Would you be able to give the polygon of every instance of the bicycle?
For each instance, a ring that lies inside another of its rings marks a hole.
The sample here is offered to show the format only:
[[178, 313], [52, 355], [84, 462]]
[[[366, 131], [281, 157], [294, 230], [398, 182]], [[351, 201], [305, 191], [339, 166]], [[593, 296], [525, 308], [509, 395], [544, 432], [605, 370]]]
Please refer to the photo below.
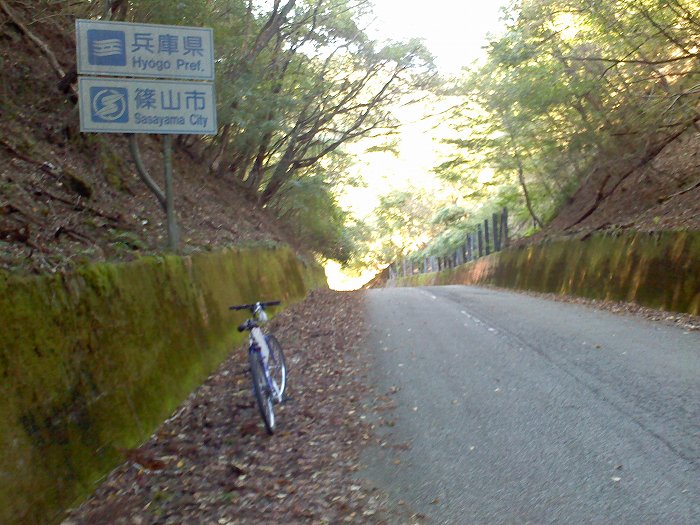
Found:
[[273, 335], [264, 333], [260, 325], [269, 320], [264, 307], [279, 305], [281, 301], [266, 301], [247, 304], [230, 306], [229, 310], [249, 310], [254, 316], [238, 326], [238, 332], [249, 331], [249, 338], [248, 357], [253, 387], [253, 393], [268, 434], [273, 435], [275, 427], [275, 418], [273, 405], [286, 400], [284, 393], [286, 386], [287, 370], [283, 352], [281, 346], [278, 341]]

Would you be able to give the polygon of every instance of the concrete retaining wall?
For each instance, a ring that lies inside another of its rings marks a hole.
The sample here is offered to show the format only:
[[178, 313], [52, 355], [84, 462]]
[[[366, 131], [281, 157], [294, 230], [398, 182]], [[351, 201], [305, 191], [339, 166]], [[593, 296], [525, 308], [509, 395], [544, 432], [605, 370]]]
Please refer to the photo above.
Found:
[[664, 232], [614, 235], [596, 235], [583, 240], [575, 239], [554, 241], [506, 250], [450, 270], [395, 279], [388, 285], [408, 286], [454, 284], [490, 284], [502, 287], [581, 296], [591, 298], [633, 302], [654, 308], [700, 315], [700, 232]]
[[21, 279], [0, 274], [0, 511], [0, 524], [54, 523], [63, 510], [94, 490], [97, 481], [123, 460], [117, 449], [138, 446], [224, 359], [241, 337], [235, 328], [246, 314], [227, 311], [227, 305], [267, 299], [281, 299], [285, 304], [303, 299], [310, 289], [326, 285], [323, 269], [300, 261], [288, 247], [235, 250], [184, 257], [147, 258], [130, 264], [97, 264], [72, 273]]

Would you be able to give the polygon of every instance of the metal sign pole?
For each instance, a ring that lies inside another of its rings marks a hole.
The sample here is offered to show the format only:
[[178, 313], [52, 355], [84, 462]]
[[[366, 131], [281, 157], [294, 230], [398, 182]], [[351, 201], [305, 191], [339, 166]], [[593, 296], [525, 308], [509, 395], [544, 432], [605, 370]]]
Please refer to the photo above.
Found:
[[172, 135], [167, 134], [162, 136], [163, 140], [164, 173], [166, 200], [166, 211], [168, 238], [168, 246], [171, 251], [177, 252], [179, 244], [179, 233], [174, 206], [173, 173], [172, 170]]
[[[179, 246], [179, 231], [174, 204], [172, 153], [172, 134], [216, 135], [218, 131], [214, 87], [215, 66], [213, 42], [213, 30], [209, 28], [116, 22], [78, 19], [76, 23], [76, 51], [79, 88], [80, 132], [160, 134], [163, 138], [165, 196], [140, 165], [135, 141], [129, 141], [140, 174], [166, 211], [168, 249], [176, 253]], [[103, 14], [106, 18], [115, 3], [105, 0]]]

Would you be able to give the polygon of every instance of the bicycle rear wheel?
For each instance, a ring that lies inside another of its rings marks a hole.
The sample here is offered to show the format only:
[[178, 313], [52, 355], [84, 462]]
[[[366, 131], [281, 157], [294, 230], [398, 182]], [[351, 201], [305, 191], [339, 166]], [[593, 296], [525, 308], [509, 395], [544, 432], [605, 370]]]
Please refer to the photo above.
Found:
[[268, 361], [268, 368], [271, 379], [273, 379], [277, 386], [281, 398], [286, 388], [287, 370], [284, 355], [280, 344], [276, 338], [272, 335], [267, 335], [266, 338], [270, 354]]
[[275, 418], [273, 408], [273, 396], [265, 374], [261, 354], [257, 351], [249, 351], [249, 361], [253, 386], [253, 392], [262, 418], [267, 432], [270, 435], [274, 433], [275, 423]]

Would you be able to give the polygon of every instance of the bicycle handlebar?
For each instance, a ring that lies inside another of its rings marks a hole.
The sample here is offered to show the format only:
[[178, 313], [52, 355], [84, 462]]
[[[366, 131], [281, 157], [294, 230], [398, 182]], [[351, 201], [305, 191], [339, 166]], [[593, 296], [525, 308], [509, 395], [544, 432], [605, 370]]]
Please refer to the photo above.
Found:
[[261, 301], [257, 303], [246, 304], [229, 306], [229, 310], [249, 310], [253, 312], [256, 306], [259, 305], [264, 308], [268, 306], [273, 306], [281, 304], [281, 300], [275, 300], [273, 301]]

